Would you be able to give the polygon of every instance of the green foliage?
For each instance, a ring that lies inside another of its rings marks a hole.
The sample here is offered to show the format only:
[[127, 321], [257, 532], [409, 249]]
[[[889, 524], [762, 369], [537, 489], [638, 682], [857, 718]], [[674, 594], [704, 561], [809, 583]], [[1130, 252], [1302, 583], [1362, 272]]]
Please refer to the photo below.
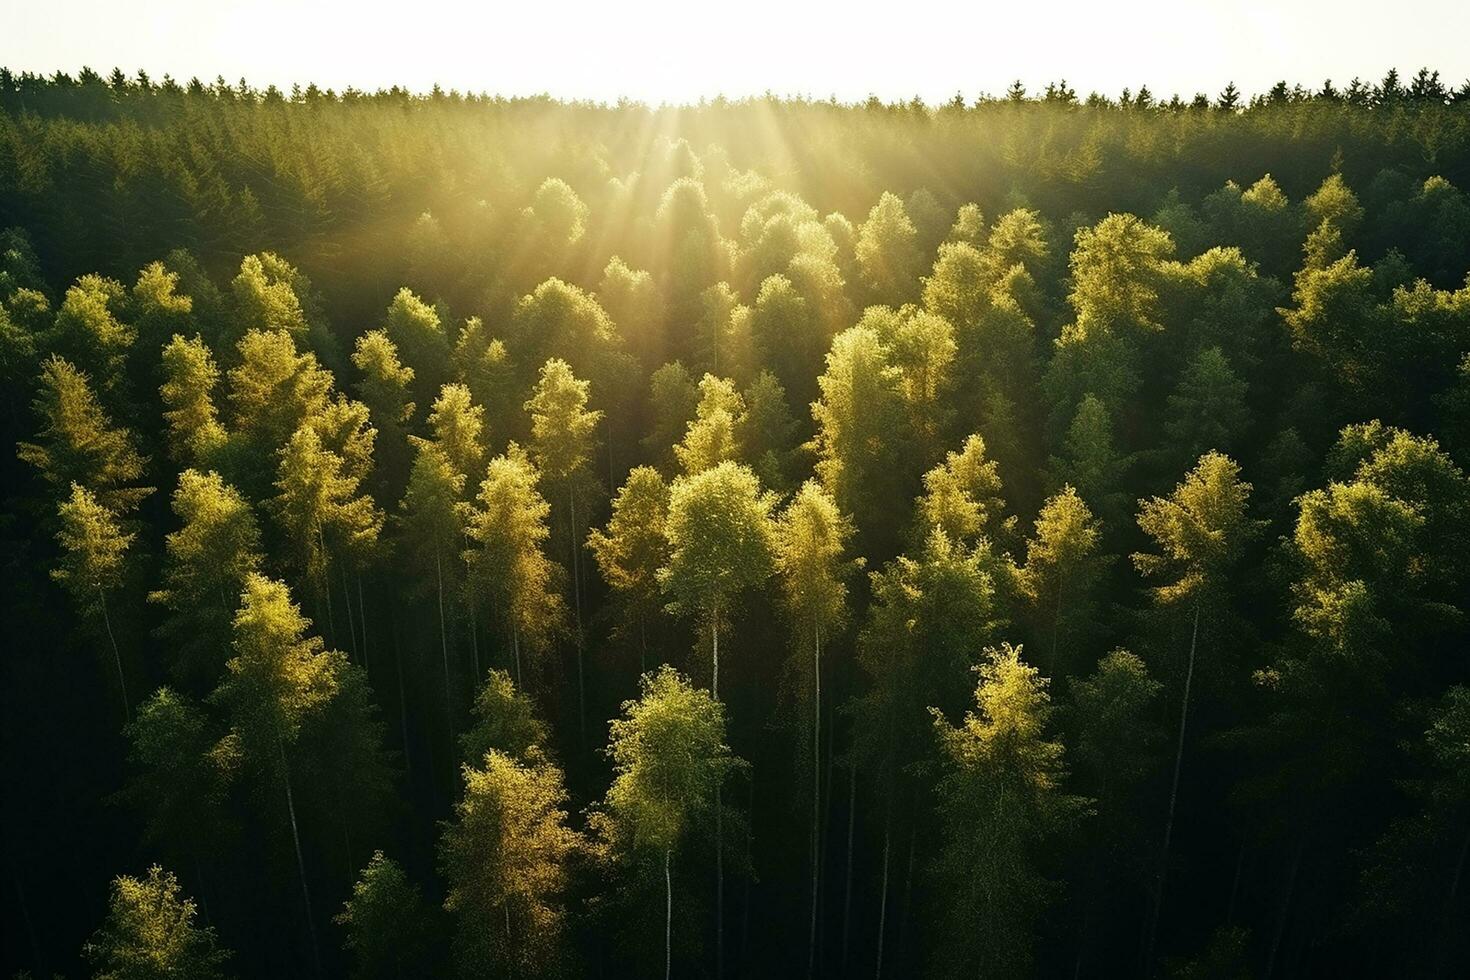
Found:
[[18, 445], [18, 457], [36, 468], [55, 493], [65, 493], [70, 486], [77, 483], [98, 496], [105, 505], [116, 512], [129, 512], [153, 489], [135, 486], [142, 477], [146, 460], [138, 453], [132, 433], [125, 428], [114, 428], [92, 390], [88, 377], [67, 361], [54, 355], [42, 365], [41, 388], [33, 406], [41, 422], [37, 443], [23, 442]]
[[481, 760], [492, 750], [521, 763], [530, 764], [545, 760], [545, 749], [549, 736], [548, 727], [537, 717], [531, 699], [516, 688], [509, 674], [503, 670], [491, 669], [476, 694], [473, 709], [475, 724], [459, 737], [462, 754], [471, 764]]
[[231, 954], [219, 946], [213, 927], [195, 925], [196, 903], [184, 896], [174, 874], [154, 865], [149, 870], [146, 880], [121, 875], [113, 881], [107, 919], [84, 947], [84, 954], [96, 969], [94, 976], [103, 980], [212, 980], [225, 976], [224, 968]]
[[58, 512], [60, 527], [56, 538], [62, 549], [61, 560], [50, 576], [66, 589], [84, 615], [99, 615], [104, 611], [106, 594], [117, 589], [123, 582], [128, 550], [136, 536], [123, 530], [115, 513], [84, 487], [73, 483], [71, 497], [60, 504]]
[[726, 461], [712, 468], [675, 480], [671, 488], [666, 528], [670, 551], [668, 562], [657, 574], [672, 609], [718, 622], [742, 591], [759, 585], [771, 574], [775, 545], [772, 518], [775, 496], [763, 490], [755, 474], [745, 466]]
[[1132, 555], [1133, 563], [1142, 575], [1166, 580], [1153, 591], [1160, 602], [1165, 604], [1194, 599], [1219, 589], [1232, 565], [1259, 526], [1246, 516], [1251, 484], [1240, 481], [1238, 464], [1223, 454], [1211, 452], [1204, 455], [1168, 498], [1157, 497], [1140, 501], [1139, 526], [1152, 537], [1158, 553], [1142, 552]]
[[726, 744], [724, 708], [707, 692], [695, 687], [668, 665], [640, 678], [640, 699], [623, 703], [622, 716], [611, 721], [608, 749], [615, 775], [594, 825], [609, 846], [637, 852], [650, 851], [659, 855], [676, 847], [692, 823], [714, 807], [717, 787], [742, 764]]
[[366, 980], [402, 977], [424, 969], [431, 959], [434, 924], [419, 887], [411, 882], [398, 864], [377, 850], [352, 887], [352, 893], [335, 919], [346, 933], [344, 944], [353, 957], [352, 976]]
[[149, 594], [149, 601], [163, 605], [170, 612], [160, 632], [175, 646], [174, 670], [182, 676], [213, 683], [222, 667], [235, 611], [247, 581], [262, 566], [261, 538], [253, 510], [240, 493], [213, 472], [203, 473], [190, 469], [182, 472], [171, 505], [182, 526], [165, 537], [166, 556], [161, 588]]
[[1087, 802], [1061, 790], [1066, 777], [1063, 744], [1047, 738], [1052, 712], [1047, 680], [1020, 659], [1020, 650], [1007, 644], [986, 650], [972, 708], [958, 727], [951, 726], [936, 708], [934, 722], [945, 770], [938, 786], [940, 815], [946, 835], [935, 868], [938, 891], [945, 898], [936, 906], [936, 929], [948, 939], [936, 945], [936, 966], [941, 970], [978, 969], [987, 976], [1023, 976], [1030, 971], [1041, 913], [1054, 896], [1055, 886], [1040, 870], [1045, 849], [1083, 813]]
[[543, 761], [526, 764], [491, 748], [477, 766], [464, 766], [464, 796], [455, 807], [455, 820], [444, 825], [439, 861], [449, 884], [444, 907], [457, 916], [456, 953], [464, 975], [473, 976], [497, 973], [518, 976], [541, 976], [559, 971], [565, 915], [563, 893], [567, 887], [567, 863], [581, 845], [579, 836], [566, 826], [565, 796], [560, 769]]

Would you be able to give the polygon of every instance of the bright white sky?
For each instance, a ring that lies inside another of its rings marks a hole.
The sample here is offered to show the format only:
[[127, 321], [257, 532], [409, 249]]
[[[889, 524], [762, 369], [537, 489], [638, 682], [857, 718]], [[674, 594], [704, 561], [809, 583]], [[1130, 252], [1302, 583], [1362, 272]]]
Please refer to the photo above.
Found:
[[1111, 95], [1146, 82], [1157, 95], [1216, 92], [1232, 79], [1245, 93], [1261, 92], [1279, 78], [1315, 85], [1328, 76], [1341, 85], [1355, 75], [1375, 81], [1394, 65], [1406, 76], [1426, 64], [1455, 86], [1470, 76], [1470, 4], [1462, 0], [1093, 0], [852, 0], [816, 3], [797, 0], [604, 0], [600, 2], [401, 0], [0, 0], [0, 63], [16, 71], [146, 69], [153, 77], [246, 79], [257, 86], [313, 81], [324, 87], [373, 89], [397, 83], [421, 91], [437, 82], [447, 89], [613, 100], [622, 95], [655, 103], [772, 92], [844, 99], [922, 97], [937, 102], [958, 91], [998, 93], [1018, 77], [1033, 90], [1062, 75], [1082, 94], [1094, 89]]

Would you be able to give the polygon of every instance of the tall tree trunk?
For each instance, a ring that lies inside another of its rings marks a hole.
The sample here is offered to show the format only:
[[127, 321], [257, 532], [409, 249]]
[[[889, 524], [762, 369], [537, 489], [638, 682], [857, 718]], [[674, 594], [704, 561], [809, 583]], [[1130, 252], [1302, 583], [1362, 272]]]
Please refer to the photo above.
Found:
[[[723, 973], [724, 940], [723, 925], [724, 896], [723, 881], [723, 823], [722, 786], [717, 782], [715, 804], [716, 826], [716, 870], [717, 874], [716, 917], [716, 980], [720, 980]], [[717, 703], [719, 700], [718, 687], [718, 653], [719, 619], [718, 606], [716, 602], [711, 619], [712, 651], [712, 696]]]
[[576, 527], [575, 492], [573, 483], [569, 477], [568, 486], [569, 512], [568, 535], [571, 553], [571, 568], [574, 590], [575, 630], [575, 639], [577, 663], [579, 723], [579, 737], [584, 747], [586, 743], [586, 726], [583, 636], [580, 589], [580, 568]]
[[294, 805], [294, 798], [291, 785], [289, 769], [282, 742], [277, 739], [283, 781], [285, 788], [293, 840], [305, 907], [307, 924], [311, 942], [316, 975], [320, 975], [321, 971], [320, 955], [308, 886]]
[[1152, 969], [1158, 929], [1168, 872], [1169, 857], [1181, 770], [1197, 644], [1198, 632], [1203, 600], [1196, 598], [1176, 750], [1160, 865], [1148, 932], [1147, 952], [1144, 965], [1145, 969]]
[[474, 673], [472, 685], [472, 693], [481, 682], [482, 675], [478, 653], [478, 640], [477, 617], [474, 601], [470, 601], [468, 605], [470, 617], [472, 655], [472, 662]]
[[512, 626], [512, 644], [517, 688], [523, 689], [523, 687], [520, 652], [519, 651], [519, 631], [518, 626]]
[[441, 640], [441, 650], [443, 662], [445, 701], [446, 705], [446, 726], [453, 733], [453, 718], [449, 663], [447, 649], [447, 632], [443, 599], [442, 564], [440, 546], [436, 541], [435, 555], [436, 563], [436, 581]]
[[638, 615], [638, 619], [640, 642], [640, 676], [647, 671], [646, 657], [647, 653], [646, 626], [646, 618], [641, 611]]
[[1296, 845], [1282, 900], [1280, 913], [1274, 932], [1264, 976], [1265, 980], [1269, 980], [1273, 973], [1281, 941], [1284, 935], [1289, 916], [1294, 891], [1294, 887], [1305, 843], [1304, 839]]
[[400, 714], [401, 734], [406, 772], [411, 775], [412, 771], [406, 703], [406, 694], [403, 671], [401, 650], [398, 633], [396, 626], [396, 617], [390, 620], [390, 629], [393, 646], [393, 653], [400, 698]]
[[348, 619], [349, 635], [349, 648], [351, 659], [355, 661], [358, 659], [356, 626], [349, 587], [349, 578], [345, 564], [341, 568], [344, 597], [344, 603]]
[[877, 947], [875, 973], [875, 980], [881, 980], [883, 963], [889, 872], [892, 816], [892, 804], [890, 798], [885, 819], [883, 852], [880, 894], [880, 916], [877, 937]]
[[812, 774], [812, 789], [813, 793], [811, 817], [810, 843], [811, 851], [811, 893], [809, 927], [809, 948], [807, 968], [808, 977], [812, 976], [815, 966], [819, 887], [819, 841], [821, 756], [820, 749], [821, 719], [821, 626], [814, 622], [813, 627], [814, 711]]
[[671, 848], [666, 848], [664, 858], [664, 874], [666, 889], [666, 918], [665, 941], [665, 980], [670, 980], [671, 974], [671, 944], [672, 922], [672, 893], [670, 868], [671, 854]]
[[850, 781], [849, 788], [849, 806], [847, 831], [843, 920], [841, 968], [846, 971], [848, 955], [850, 931], [850, 917], [853, 879], [854, 875], [853, 860], [855, 817], [856, 783], [856, 764], [849, 764]]
[[119, 649], [110, 624], [110, 619], [105, 600], [105, 592], [99, 588], [99, 601], [104, 620], [106, 630], [114, 656], [115, 666], [119, 682], [121, 698], [124, 708], [125, 722], [131, 722], [130, 706]]
[[358, 616], [362, 637], [362, 651], [363, 665], [367, 666], [369, 651], [369, 636], [368, 625], [363, 598], [362, 574], [360, 570], [356, 576], [358, 607]]

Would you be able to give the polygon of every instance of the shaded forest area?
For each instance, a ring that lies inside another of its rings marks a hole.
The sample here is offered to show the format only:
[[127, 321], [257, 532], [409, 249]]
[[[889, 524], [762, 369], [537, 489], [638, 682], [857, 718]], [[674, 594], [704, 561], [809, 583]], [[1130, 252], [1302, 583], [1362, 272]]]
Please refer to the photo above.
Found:
[[1081, 98], [1064, 84], [936, 106], [768, 98], [660, 108], [430, 93], [298, 90], [0, 70], [0, 336], [3, 511], [4, 972], [35, 977], [406, 976], [1464, 976], [1470, 968], [1470, 223], [1470, 83], [1451, 91], [1434, 75], [1164, 101], [1147, 91]]

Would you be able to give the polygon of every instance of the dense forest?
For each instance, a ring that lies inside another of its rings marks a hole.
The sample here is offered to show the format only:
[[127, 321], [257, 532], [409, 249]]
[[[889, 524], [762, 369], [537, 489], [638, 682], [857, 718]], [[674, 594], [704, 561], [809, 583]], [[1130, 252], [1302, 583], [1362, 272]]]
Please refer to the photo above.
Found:
[[811, 976], [1467, 976], [1470, 952], [1470, 93], [1435, 74], [1166, 100], [1148, 90], [1081, 97], [1064, 82], [939, 105], [762, 98], [655, 107], [390, 90], [367, 92], [0, 71], [0, 358], [3, 600], [4, 974], [35, 978]]

